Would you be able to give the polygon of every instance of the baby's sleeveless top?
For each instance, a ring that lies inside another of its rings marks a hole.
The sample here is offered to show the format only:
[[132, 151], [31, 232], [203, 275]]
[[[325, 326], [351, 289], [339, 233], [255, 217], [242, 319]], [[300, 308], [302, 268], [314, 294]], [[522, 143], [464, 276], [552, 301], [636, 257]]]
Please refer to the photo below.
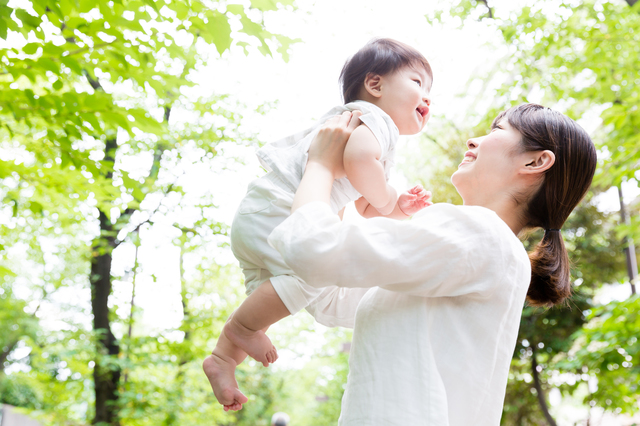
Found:
[[[388, 114], [378, 107], [366, 101], [356, 101], [347, 104], [335, 107], [328, 112], [312, 127], [300, 132], [264, 146], [257, 151], [257, 155], [262, 165], [268, 171], [276, 173], [287, 186], [294, 192], [300, 184], [307, 161], [310, 144], [324, 122], [331, 117], [346, 111], [358, 110], [362, 112], [360, 119], [372, 132], [379, 142], [382, 154], [380, 160], [383, 166], [386, 179], [388, 180], [390, 171], [394, 163], [395, 149], [399, 134], [398, 128]], [[333, 211], [337, 213], [349, 202], [362, 197], [346, 177], [334, 181], [331, 196], [331, 206]]]

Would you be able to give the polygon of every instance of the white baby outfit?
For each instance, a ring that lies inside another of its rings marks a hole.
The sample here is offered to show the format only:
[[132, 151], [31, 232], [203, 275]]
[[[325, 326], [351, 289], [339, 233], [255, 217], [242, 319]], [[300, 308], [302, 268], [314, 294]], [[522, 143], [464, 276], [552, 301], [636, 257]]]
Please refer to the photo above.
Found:
[[341, 222], [326, 203], [314, 202], [301, 207], [272, 232], [269, 241], [307, 284], [314, 287], [337, 286], [343, 290], [338, 299], [323, 301], [330, 307], [337, 325], [350, 325], [355, 316], [355, 327], [349, 361], [349, 373], [339, 422], [341, 426], [499, 426], [510, 364], [515, 347], [522, 310], [531, 276], [530, 262], [522, 244], [507, 225], [492, 211], [483, 207], [436, 204], [421, 211], [411, 221], [397, 221], [386, 218], [375, 218], [355, 223]]
[[[336, 107], [323, 116], [315, 126], [306, 130], [265, 146], [258, 150], [257, 155], [268, 174], [250, 183], [247, 192], [236, 213], [231, 227], [231, 248], [245, 274], [245, 284], [248, 295], [268, 278], [291, 315], [306, 307], [319, 323], [329, 326], [335, 326], [337, 319], [331, 303], [334, 298], [340, 298], [344, 290], [335, 288], [319, 289], [306, 285], [283, 260], [280, 254], [267, 244], [267, 239], [272, 230], [289, 216], [295, 192], [301, 181], [307, 161], [309, 146], [323, 123], [329, 118], [345, 111], [359, 110], [363, 113], [360, 119], [373, 133], [381, 147], [381, 161], [387, 180], [392, 166], [399, 132], [395, 124], [387, 114], [375, 105], [364, 101], [357, 101]], [[362, 197], [345, 177], [334, 182], [331, 195], [331, 208], [335, 214], [349, 202]]]

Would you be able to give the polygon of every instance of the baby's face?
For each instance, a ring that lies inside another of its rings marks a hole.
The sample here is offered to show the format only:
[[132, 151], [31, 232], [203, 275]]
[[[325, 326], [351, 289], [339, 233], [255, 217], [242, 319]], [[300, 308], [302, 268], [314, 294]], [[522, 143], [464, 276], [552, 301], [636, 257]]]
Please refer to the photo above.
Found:
[[382, 109], [392, 118], [399, 130], [400, 135], [410, 135], [418, 133], [423, 129], [430, 117], [430, 106], [431, 100], [430, 95], [431, 79], [424, 70], [407, 66], [402, 68], [395, 72], [381, 77], [380, 96], [377, 105]]

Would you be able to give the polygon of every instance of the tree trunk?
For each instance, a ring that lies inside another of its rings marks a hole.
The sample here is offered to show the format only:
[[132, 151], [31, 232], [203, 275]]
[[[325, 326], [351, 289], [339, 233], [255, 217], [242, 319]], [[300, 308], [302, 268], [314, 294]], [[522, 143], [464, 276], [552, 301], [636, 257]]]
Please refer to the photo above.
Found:
[[10, 353], [14, 350], [17, 345], [19, 341], [20, 340], [15, 340], [10, 343], [6, 346], [7, 348], [6, 350], [1, 352], [0, 355], [0, 373], [4, 373], [4, 363], [7, 359]]
[[[127, 344], [124, 355], [126, 360], [128, 358], [130, 350], [131, 345], [132, 331], [134, 320], [135, 301], [136, 289], [136, 281], [139, 263], [138, 261], [139, 245], [140, 247], [139, 238], [139, 230], [136, 230], [135, 250], [134, 259], [134, 264], [132, 272], [133, 273], [132, 282], [132, 291], [130, 303], [130, 310], [128, 323]], [[123, 383], [125, 386], [128, 381], [128, 371], [125, 371]]]
[[547, 421], [549, 426], [557, 426], [556, 422], [550, 414], [547, 405], [540, 381], [536, 356], [536, 349], [535, 344], [533, 341], [531, 346], [532, 350], [532, 373], [534, 381], [534, 387], [535, 387], [539, 404], [544, 416]]
[[[632, 238], [626, 236], [625, 240], [627, 244], [624, 250], [626, 255], [626, 259], [627, 269], [631, 287], [632, 294], [636, 294], [636, 289], [635, 285], [637, 280], [638, 271], [635, 248], [635, 244]], [[617, 187], [619, 196], [621, 223], [624, 225], [629, 225], [630, 223], [629, 217], [627, 216], [623, 196], [621, 184]]]
[[[183, 342], [189, 341], [190, 337], [189, 324], [187, 324], [189, 316], [187, 301], [186, 285], [184, 277], [184, 266], [183, 259], [184, 249], [183, 242], [180, 248], [179, 265], [181, 289], [181, 302], [183, 309], [183, 319], [181, 328], [183, 329], [185, 333]], [[175, 378], [174, 385], [174, 389], [181, 389], [186, 385], [185, 380], [185, 365], [189, 362], [191, 357], [184, 354], [180, 356], [178, 363], [178, 371]], [[173, 411], [169, 411], [165, 419], [164, 425], [169, 426], [179, 424], [179, 417], [177, 413]], [[169, 397], [174, 399], [174, 395], [172, 392]]]
[[[98, 334], [97, 353], [94, 370], [95, 406], [95, 416], [92, 423], [96, 424], [101, 422], [110, 425], [119, 426], [117, 401], [118, 397], [117, 392], [121, 373], [120, 368], [114, 363], [109, 362], [105, 355], [116, 358], [120, 351], [119, 345], [111, 331], [108, 301], [112, 288], [111, 277], [112, 251], [115, 247], [115, 230], [104, 212], [99, 209], [100, 231], [100, 236], [94, 240], [92, 248], [91, 267], [91, 289], [92, 309], [94, 317], [94, 331]], [[112, 167], [117, 146], [116, 139], [112, 138], [107, 140], [105, 148], [105, 163], [110, 163], [107, 167]], [[109, 180], [112, 176], [112, 172], [108, 171], [106, 175]]]

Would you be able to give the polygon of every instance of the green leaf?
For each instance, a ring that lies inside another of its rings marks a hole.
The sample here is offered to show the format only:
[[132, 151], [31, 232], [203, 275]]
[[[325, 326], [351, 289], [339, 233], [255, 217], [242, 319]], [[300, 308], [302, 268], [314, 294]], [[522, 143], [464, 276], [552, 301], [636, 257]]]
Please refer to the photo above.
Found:
[[145, 3], [150, 6], [157, 12], [159, 12], [158, 6], [157, 6], [155, 1], [153, 0], [144, 0]]
[[76, 74], [81, 76], [83, 75], [83, 71], [78, 62], [72, 57], [68, 56], [64, 56], [60, 58], [60, 60], [64, 65], [68, 67]]
[[225, 15], [217, 11], [213, 11], [212, 15], [208, 17], [207, 29], [212, 36], [214, 43], [219, 54], [221, 54], [230, 48], [232, 40], [231, 35], [231, 28], [229, 24], [228, 19]]
[[130, 122], [122, 114], [113, 112], [102, 112], [101, 114], [105, 121], [110, 121], [113, 127], [120, 127], [126, 130], [130, 130]]
[[46, 9], [48, 6], [48, 0], [32, 0], [31, 3], [34, 10], [37, 14], [41, 16], [45, 14], [46, 13]]
[[32, 55], [36, 53], [38, 49], [41, 45], [38, 43], [28, 43], [22, 48], [23, 52], [29, 55]]
[[232, 4], [226, 6], [227, 11], [236, 15], [246, 16], [245, 15], [245, 10], [243, 6], [239, 4]]
[[130, 178], [127, 172], [122, 171], [122, 177], [124, 185], [127, 189], [130, 189], [134, 198], [139, 202], [143, 200], [145, 196], [141, 189], [141, 184], [135, 180]]
[[272, 0], [251, 0], [251, 7], [256, 8], [263, 11], [276, 10], [278, 9], [276, 1]]
[[181, 2], [175, 2], [171, 4], [171, 6], [176, 13], [176, 16], [179, 21], [184, 21], [188, 15], [189, 14], [190, 8], [185, 4]]
[[55, 74], [60, 75], [60, 71], [58, 63], [57, 63], [52, 60], [48, 58], [43, 57], [38, 60], [38, 65], [44, 69], [52, 72]]
[[0, 275], [13, 277], [17, 276], [17, 274], [11, 270], [1, 265], [0, 266]]
[[29, 204], [29, 209], [34, 213], [38, 214], [42, 214], [43, 212], [43, 208], [42, 204], [39, 203], [34, 201], [31, 201]]
[[7, 6], [6, 0], [3, 0], [0, 4], [0, 20], [9, 20], [11, 19], [11, 15], [14, 9], [10, 7]]
[[16, 9], [15, 12], [16, 16], [25, 26], [29, 26], [35, 29], [40, 25], [42, 21], [39, 17], [30, 15], [26, 10], [22, 9]]
[[81, 114], [80, 118], [85, 121], [89, 123], [93, 128], [94, 130], [98, 132], [102, 130], [102, 128], [97, 118], [94, 113], [88, 113], [84, 114]]
[[57, 3], [58, 2], [50, 2], [48, 6], [53, 12], [60, 20], [64, 20], [65, 16]]
[[79, 3], [79, 12], [82, 13], [87, 13], [89, 12], [96, 7], [97, 7], [97, 2], [92, 0], [80, 0]]
[[51, 43], [47, 43], [43, 48], [43, 55], [54, 57], [57, 59], [62, 56], [65, 51], [64, 49]]
[[264, 29], [261, 25], [251, 20], [247, 16], [242, 16], [240, 20], [243, 26], [242, 31], [247, 34], [253, 36], [257, 38], [261, 41], [261, 45], [258, 50], [265, 55], [272, 55], [272, 54], [263, 36]]
[[0, 18], [0, 38], [6, 40], [7, 36], [7, 29], [8, 31], [7, 25], [4, 18]]

